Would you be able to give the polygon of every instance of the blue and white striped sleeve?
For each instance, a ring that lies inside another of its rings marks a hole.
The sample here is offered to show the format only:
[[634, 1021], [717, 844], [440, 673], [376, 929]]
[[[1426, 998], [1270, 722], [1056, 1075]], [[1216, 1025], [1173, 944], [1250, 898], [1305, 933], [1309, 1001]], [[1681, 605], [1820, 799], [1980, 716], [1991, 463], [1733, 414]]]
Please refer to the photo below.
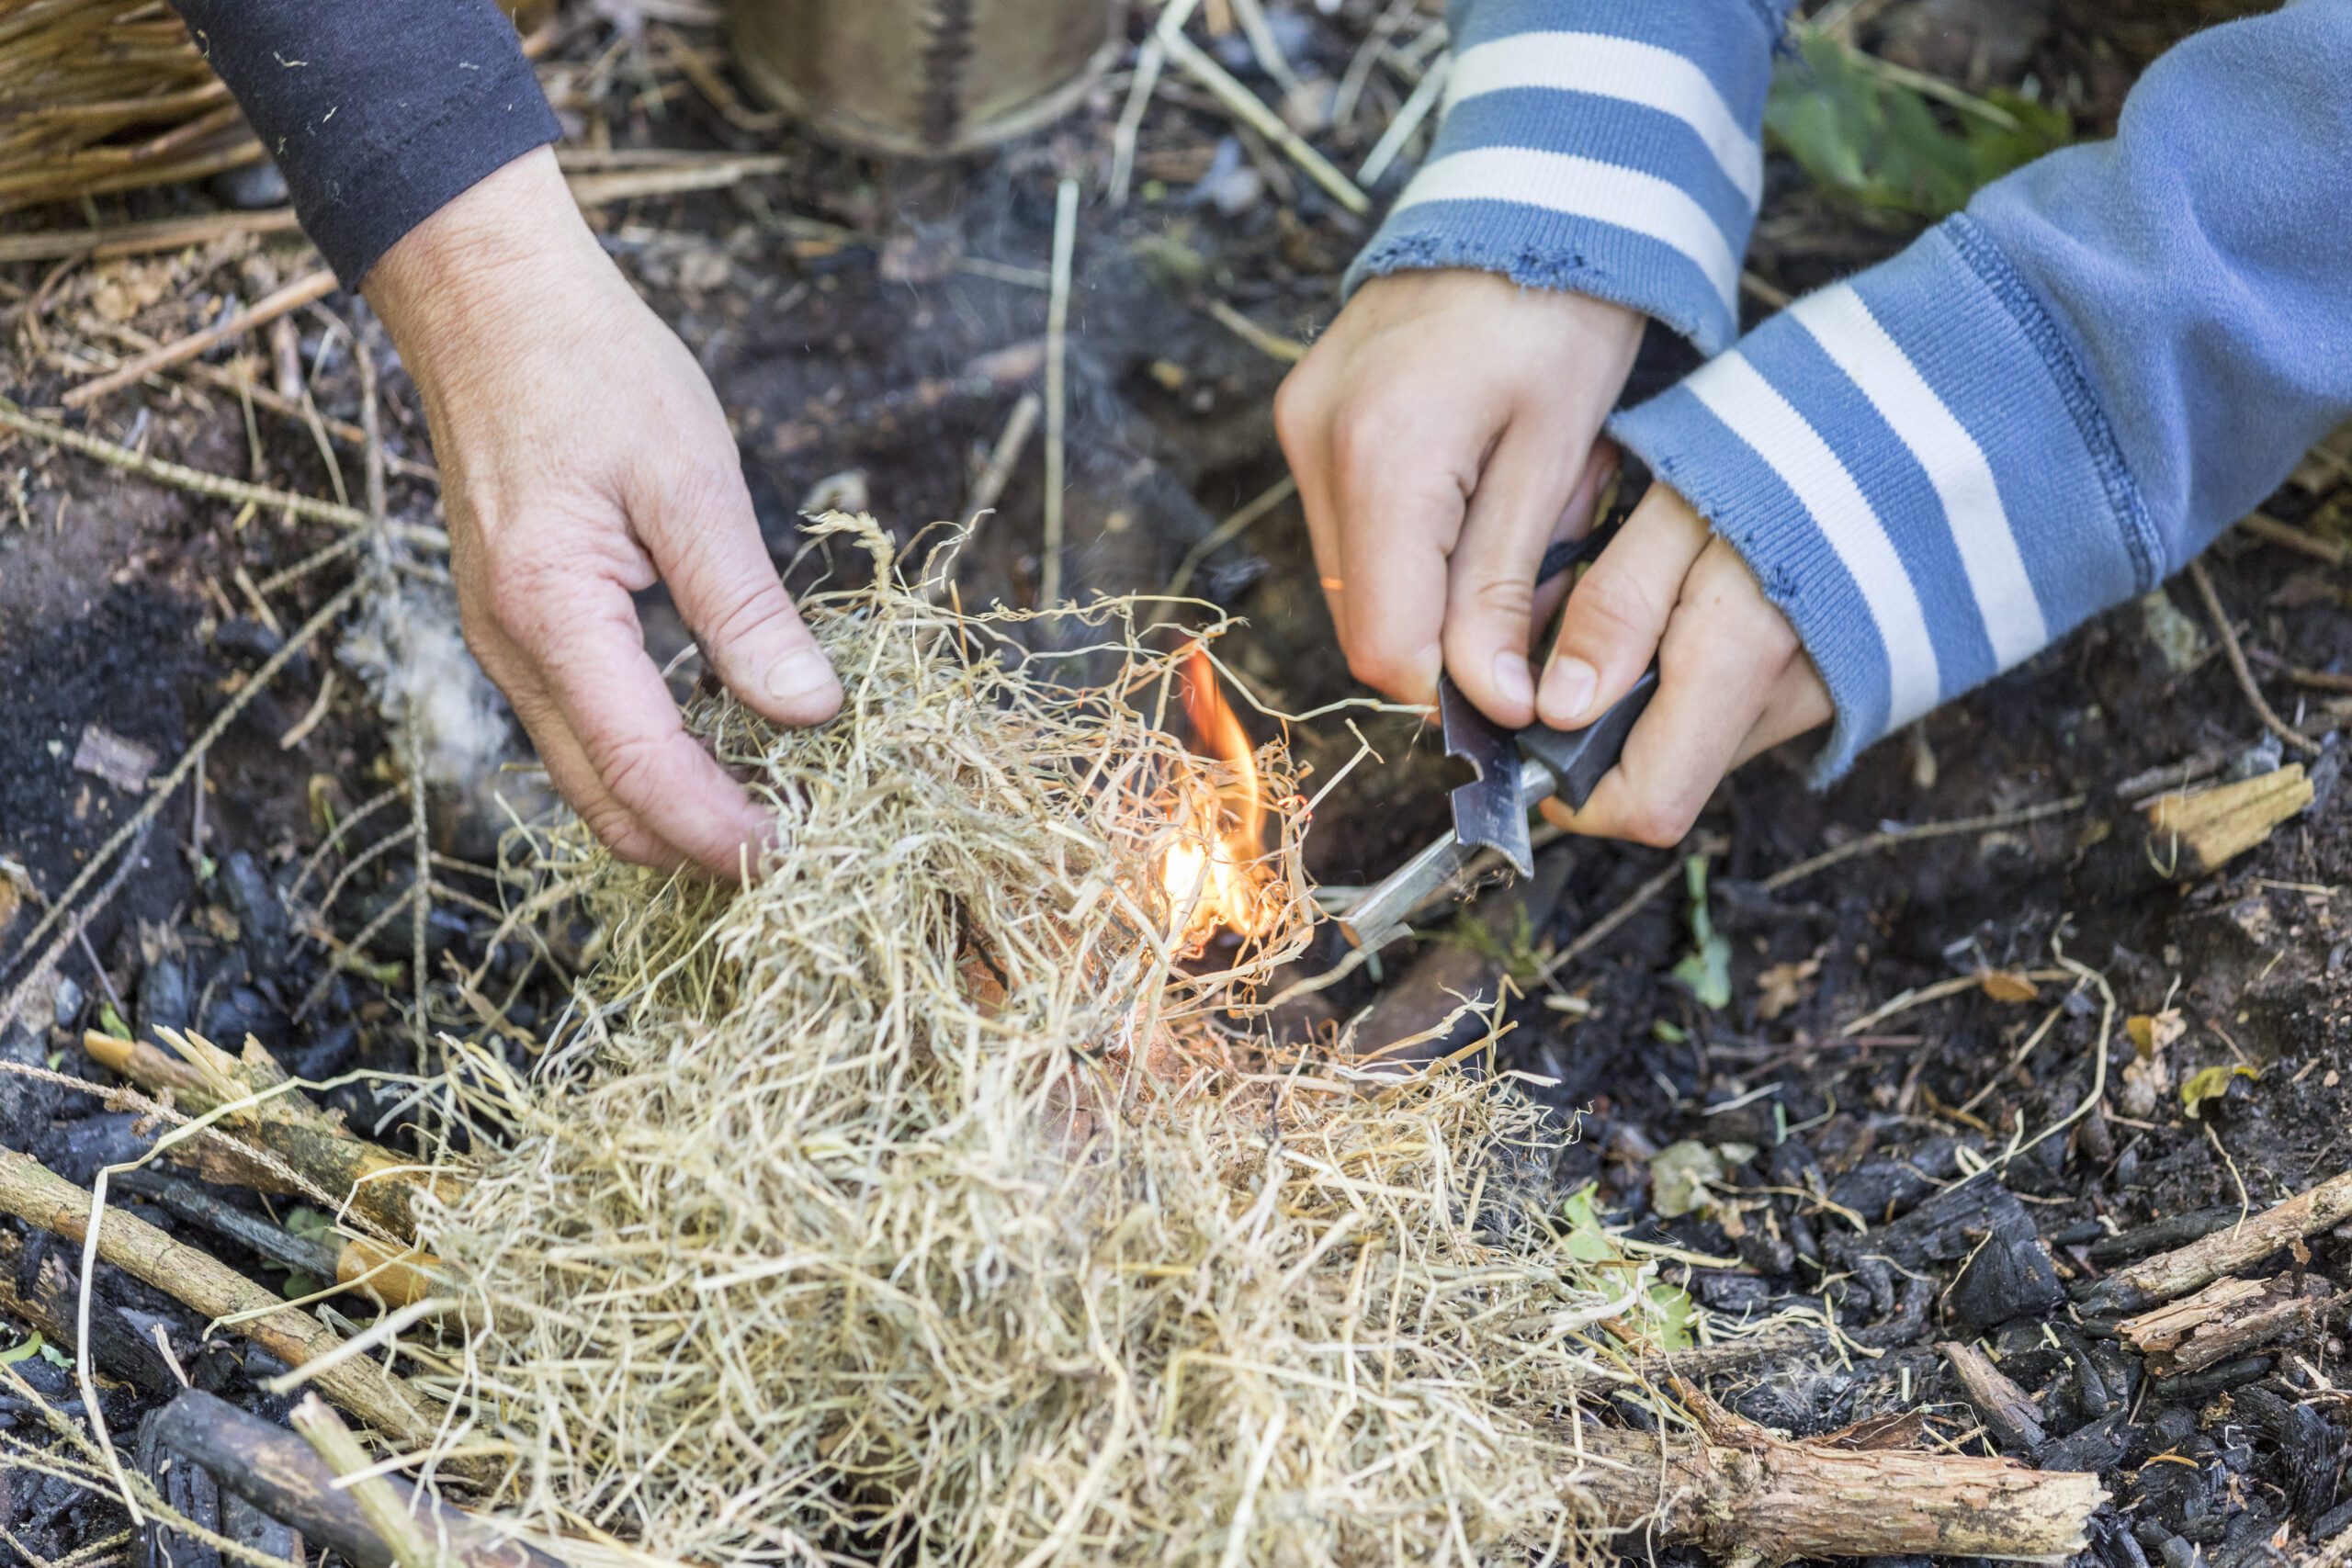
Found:
[[1464, 267], [1501, 273], [1526, 286], [1577, 291], [1613, 300], [1655, 317], [1713, 355], [1737, 336], [1737, 277], [1762, 187], [1759, 133], [1775, 45], [1792, 0], [1455, 0], [1450, 14], [1455, 46], [1436, 144], [1351, 269], [1346, 286], [1399, 270]]
[[1834, 777], [1862, 746], [2030, 655], [2100, 609], [2155, 587], [2281, 481], [2301, 453], [2352, 414], [2352, 0], [2299, 0], [2281, 10], [2195, 34], [2153, 65], [2129, 97], [2116, 140], [2060, 151], [1995, 184], [1894, 260], [1807, 298], [1611, 428], [1739, 549], [1770, 599], [1788, 615], [1832, 692], [1838, 717], [1817, 772]]

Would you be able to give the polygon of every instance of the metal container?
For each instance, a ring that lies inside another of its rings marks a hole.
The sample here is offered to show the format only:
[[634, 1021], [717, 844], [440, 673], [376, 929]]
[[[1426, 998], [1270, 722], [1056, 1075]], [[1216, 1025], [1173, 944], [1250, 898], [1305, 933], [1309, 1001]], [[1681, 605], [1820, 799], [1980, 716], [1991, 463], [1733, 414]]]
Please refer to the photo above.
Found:
[[1067, 110], [1105, 68], [1119, 40], [1123, 0], [732, 0], [729, 19], [731, 39], [744, 75], [763, 96], [831, 141], [898, 155], [941, 155], [978, 148], [1041, 126]]

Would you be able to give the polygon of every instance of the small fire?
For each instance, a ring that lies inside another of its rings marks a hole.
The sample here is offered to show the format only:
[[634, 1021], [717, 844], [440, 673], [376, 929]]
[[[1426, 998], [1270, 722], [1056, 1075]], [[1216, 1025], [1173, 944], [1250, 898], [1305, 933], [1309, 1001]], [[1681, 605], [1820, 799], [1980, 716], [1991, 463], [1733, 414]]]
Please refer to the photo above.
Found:
[[1245, 937], [1264, 935], [1274, 919], [1269, 872], [1262, 860], [1266, 808], [1255, 756], [1246, 730], [1221, 692], [1214, 664], [1197, 642], [1188, 652], [1184, 667], [1184, 707], [1202, 746], [1233, 768], [1234, 783], [1214, 793], [1188, 794], [1183, 809], [1184, 838], [1167, 852], [1161, 875], [1176, 917], [1176, 935], [1187, 942], [1201, 942], [1222, 927]]

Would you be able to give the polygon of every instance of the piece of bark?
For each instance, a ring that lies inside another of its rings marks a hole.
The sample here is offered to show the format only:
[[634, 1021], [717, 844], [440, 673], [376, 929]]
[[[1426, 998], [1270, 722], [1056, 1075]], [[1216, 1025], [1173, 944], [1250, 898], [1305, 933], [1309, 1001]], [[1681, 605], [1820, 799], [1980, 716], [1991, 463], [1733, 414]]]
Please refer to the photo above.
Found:
[[2231, 1273], [2249, 1268], [2292, 1241], [2332, 1227], [2352, 1217], [2352, 1171], [2334, 1178], [2237, 1224], [2218, 1231], [2188, 1246], [2153, 1257], [2109, 1276], [2085, 1295], [2081, 1304], [2085, 1315], [2126, 1315], [2200, 1289]]
[[[241, 1317], [234, 1329], [290, 1367], [299, 1368], [342, 1348], [345, 1340], [317, 1319], [212, 1258], [129, 1214], [108, 1209], [99, 1228], [98, 1257], [211, 1318]], [[321, 1370], [313, 1380], [326, 1395], [397, 1443], [418, 1449], [434, 1441], [439, 1430], [439, 1409], [368, 1356], [353, 1356]], [[78, 1245], [86, 1235], [93, 1195], [17, 1152], [0, 1148], [0, 1211]]]
[[[358, 1568], [393, 1568], [393, 1555], [346, 1488], [337, 1486], [335, 1474], [300, 1438], [212, 1395], [192, 1388], [180, 1393], [154, 1417], [152, 1429], [156, 1443], [209, 1472], [220, 1488], [298, 1530], [309, 1544], [329, 1546]], [[561, 1560], [428, 1494], [420, 1498], [409, 1482], [385, 1476], [402, 1504], [413, 1507], [426, 1534], [468, 1568], [564, 1568]]]
[[2040, 1448], [2046, 1438], [2038, 1406], [2019, 1386], [1998, 1369], [1985, 1354], [1972, 1345], [1948, 1340], [1938, 1346], [1962, 1387], [1963, 1393], [1984, 1425], [2003, 1449], [2030, 1450]]
[[2334, 1294], [2326, 1281], [2316, 1277], [2289, 1274], [2260, 1281], [2226, 1277], [2181, 1300], [2170, 1302], [2119, 1324], [2118, 1335], [2144, 1356], [2150, 1371], [2157, 1378], [2196, 1372], [2286, 1336], [2308, 1331], [2319, 1322]]
[[[224, 1117], [218, 1125], [267, 1151], [339, 1202], [347, 1193], [350, 1210], [400, 1241], [413, 1239], [413, 1199], [430, 1184], [446, 1200], [458, 1190], [454, 1175], [429, 1172], [416, 1163], [350, 1132], [335, 1113], [326, 1111], [297, 1089], [281, 1089], [255, 1106]], [[84, 1034], [84, 1048], [93, 1060], [153, 1093], [171, 1092], [176, 1109], [199, 1114], [245, 1097], [276, 1089], [288, 1081], [284, 1069], [257, 1043], [237, 1057], [192, 1034], [182, 1036], [204, 1065], [157, 1046], [90, 1031]], [[229, 1169], [216, 1166], [219, 1145], [189, 1145], [200, 1170], [219, 1179], [261, 1192], [300, 1195], [299, 1189], [263, 1165], [232, 1158]]]
[[2313, 799], [2313, 786], [2301, 763], [2290, 763], [2252, 778], [2188, 790], [2172, 790], [2118, 812], [2094, 827], [2100, 835], [2090, 846], [2073, 875], [2081, 896], [2111, 904], [2158, 888], [2197, 882], [2269, 838], [2277, 828], [2306, 808]]
[[72, 761], [75, 770], [96, 776], [127, 794], [139, 795], [158, 762], [153, 750], [92, 723], [85, 726]]
[[1662, 1438], [1588, 1427], [1581, 1436], [1591, 1462], [1566, 1488], [1597, 1524], [1645, 1532], [1655, 1542], [1693, 1545], [1732, 1560], [1934, 1554], [2059, 1562], [2086, 1548], [2089, 1517], [2107, 1497], [2094, 1474], [2036, 1471], [2011, 1461], [1930, 1450], [1858, 1449], [1781, 1438], [1716, 1406], [1697, 1390], [1681, 1383], [1677, 1391], [1702, 1429]]

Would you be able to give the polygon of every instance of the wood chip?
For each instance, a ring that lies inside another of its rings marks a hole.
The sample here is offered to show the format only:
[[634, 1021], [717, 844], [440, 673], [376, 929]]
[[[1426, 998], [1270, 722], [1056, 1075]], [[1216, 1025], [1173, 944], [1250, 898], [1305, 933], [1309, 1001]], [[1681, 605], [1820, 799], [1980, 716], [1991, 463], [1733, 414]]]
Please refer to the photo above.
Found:
[[140, 794], [159, 761], [154, 750], [91, 723], [85, 728], [72, 761], [74, 769], [99, 778], [128, 794]]

